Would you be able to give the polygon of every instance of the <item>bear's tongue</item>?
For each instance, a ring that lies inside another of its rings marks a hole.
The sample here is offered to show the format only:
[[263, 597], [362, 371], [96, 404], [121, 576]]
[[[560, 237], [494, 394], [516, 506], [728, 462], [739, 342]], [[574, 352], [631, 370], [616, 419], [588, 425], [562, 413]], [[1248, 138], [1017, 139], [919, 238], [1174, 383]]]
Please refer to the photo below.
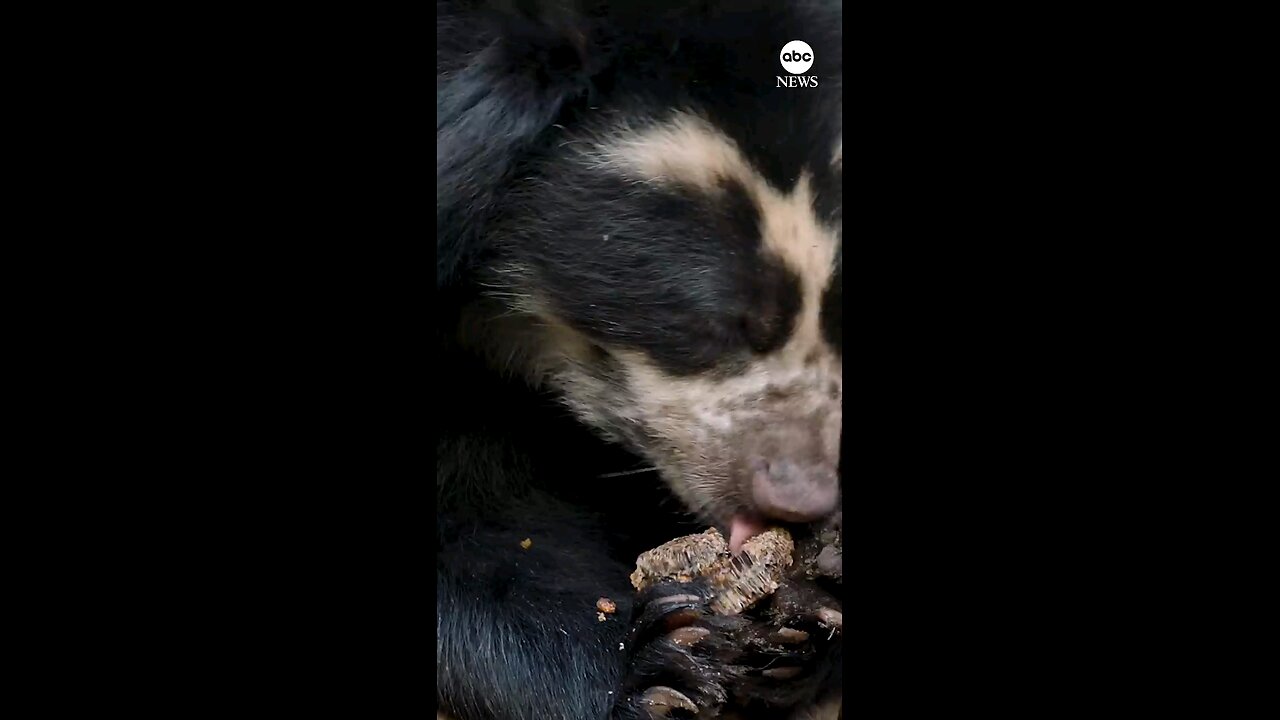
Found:
[[731, 552], [735, 554], [739, 552], [745, 542], [766, 529], [763, 518], [753, 515], [735, 515], [731, 520], [730, 527], [729, 548]]

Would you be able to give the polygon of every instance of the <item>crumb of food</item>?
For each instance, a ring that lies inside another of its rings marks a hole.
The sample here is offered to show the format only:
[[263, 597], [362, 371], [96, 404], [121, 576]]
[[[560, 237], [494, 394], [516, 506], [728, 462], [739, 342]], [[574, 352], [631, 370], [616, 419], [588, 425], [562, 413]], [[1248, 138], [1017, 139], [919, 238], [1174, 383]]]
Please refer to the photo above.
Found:
[[790, 534], [783, 528], [772, 528], [747, 541], [738, 557], [731, 554], [723, 537], [713, 528], [703, 533], [675, 539], [640, 556], [631, 580], [637, 591], [662, 580], [687, 582], [695, 577], [705, 578], [715, 594], [710, 607], [719, 614], [730, 615], [739, 613], [776, 591], [783, 579], [785, 570], [792, 565], [795, 546]]
[[599, 623], [600, 622], [604, 622], [607, 620], [607, 616], [602, 612], [598, 612], [597, 614]]
[[602, 597], [597, 600], [596, 607], [599, 612], [606, 614], [614, 614], [616, 611], [616, 604], [610, 599], [606, 597]]
[[532, 541], [529, 537], [520, 542], [521, 549], [528, 550], [532, 545]]

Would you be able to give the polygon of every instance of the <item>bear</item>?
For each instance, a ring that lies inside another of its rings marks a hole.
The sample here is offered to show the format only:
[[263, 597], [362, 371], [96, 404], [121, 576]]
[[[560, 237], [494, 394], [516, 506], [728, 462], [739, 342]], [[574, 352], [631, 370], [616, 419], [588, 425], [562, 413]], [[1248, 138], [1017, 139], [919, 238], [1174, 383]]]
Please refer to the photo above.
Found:
[[[816, 704], [838, 699], [841, 639], [824, 631], [817, 611], [839, 609], [839, 587], [818, 582], [786, 589], [812, 599], [783, 620], [714, 615], [706, 608], [711, 591], [695, 582], [661, 584], [638, 594], [627, 580], [638, 554], [678, 536], [716, 526], [734, 549], [772, 524], [801, 528], [838, 518], [841, 493], [842, 361], [842, 16], [840, 2], [570, 2], [446, 0], [437, 3], [436, 571], [437, 711], [455, 720], [510, 719], [632, 720], [665, 717], [819, 717]], [[802, 40], [812, 61], [805, 87], [783, 82], [782, 48]]]

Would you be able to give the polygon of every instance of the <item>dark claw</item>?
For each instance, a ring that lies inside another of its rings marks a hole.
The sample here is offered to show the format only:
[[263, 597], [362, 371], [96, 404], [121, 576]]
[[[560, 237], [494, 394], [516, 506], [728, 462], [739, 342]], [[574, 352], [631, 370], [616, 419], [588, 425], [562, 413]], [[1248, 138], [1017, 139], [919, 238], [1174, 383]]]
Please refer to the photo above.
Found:
[[697, 621], [702, 615], [701, 611], [694, 609], [681, 609], [667, 615], [664, 619], [664, 625], [666, 630], [674, 631], [688, 626]]
[[687, 696], [671, 688], [663, 686], [656, 686], [646, 690], [640, 701], [642, 706], [646, 707], [652, 718], [668, 718], [674, 709], [681, 709], [691, 713], [697, 713], [698, 709]]
[[634, 647], [647, 643], [654, 636], [668, 633], [694, 623], [704, 615], [707, 598], [705, 593], [695, 585], [676, 587], [670, 584], [652, 587], [640, 601], [641, 609], [638, 615], [632, 620], [631, 642]]
[[771, 638], [772, 641], [782, 644], [799, 644], [805, 642], [810, 638], [809, 633], [804, 631], [785, 627], [774, 632]]
[[775, 668], [762, 671], [761, 675], [772, 679], [783, 680], [795, 678], [801, 674], [803, 668], [795, 667], [784, 667], [780, 668]]
[[702, 596], [691, 594], [681, 594], [658, 598], [649, 603], [649, 611], [664, 616], [663, 623], [666, 630], [674, 630], [691, 624], [702, 616], [701, 606], [705, 601]]
[[678, 646], [689, 647], [694, 645], [699, 641], [710, 635], [710, 630], [700, 627], [682, 627], [669, 634], [669, 639]]
[[818, 610], [815, 614], [817, 618], [824, 626], [833, 628], [837, 630], [842, 630], [842, 613], [831, 608], [823, 607]]
[[693, 594], [679, 594], [662, 597], [654, 600], [649, 604], [660, 610], [680, 605], [690, 605], [695, 606], [699, 605], [704, 601], [701, 596]]

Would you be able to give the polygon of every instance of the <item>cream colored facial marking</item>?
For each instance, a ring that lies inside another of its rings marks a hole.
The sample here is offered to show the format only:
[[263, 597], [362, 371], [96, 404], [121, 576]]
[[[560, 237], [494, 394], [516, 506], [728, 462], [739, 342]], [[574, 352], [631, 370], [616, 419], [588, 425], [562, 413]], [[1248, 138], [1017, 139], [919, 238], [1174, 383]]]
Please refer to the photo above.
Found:
[[[642, 183], [676, 183], [702, 189], [712, 196], [720, 191], [719, 180], [732, 178], [746, 188], [760, 211], [764, 247], [795, 273], [802, 283], [802, 306], [797, 326], [781, 353], [794, 359], [829, 353], [820, 331], [821, 298], [831, 279], [839, 231], [821, 222], [814, 214], [809, 172], [804, 172], [792, 190], [785, 193], [770, 185], [749, 163], [734, 142], [710, 123], [689, 113], [677, 113], [670, 119], [638, 129], [627, 128], [608, 133], [593, 142], [578, 146], [585, 162], [596, 169], [613, 172]], [[842, 155], [842, 139], [835, 148], [834, 162], [839, 162]]]
[[[789, 360], [832, 354], [821, 336], [820, 321], [823, 291], [827, 290], [835, 264], [838, 229], [821, 222], [813, 213], [813, 193], [807, 171], [788, 193], [770, 185], [753, 167], [732, 140], [705, 120], [688, 113], [678, 113], [670, 119], [639, 129], [627, 128], [604, 135], [581, 151], [588, 165], [646, 183], [676, 183], [705, 190], [711, 195], [718, 192], [721, 179], [730, 178], [744, 186], [760, 210], [764, 247], [799, 277], [803, 294], [799, 322], [781, 353]], [[845, 141], [837, 141], [833, 163], [841, 161]]]

